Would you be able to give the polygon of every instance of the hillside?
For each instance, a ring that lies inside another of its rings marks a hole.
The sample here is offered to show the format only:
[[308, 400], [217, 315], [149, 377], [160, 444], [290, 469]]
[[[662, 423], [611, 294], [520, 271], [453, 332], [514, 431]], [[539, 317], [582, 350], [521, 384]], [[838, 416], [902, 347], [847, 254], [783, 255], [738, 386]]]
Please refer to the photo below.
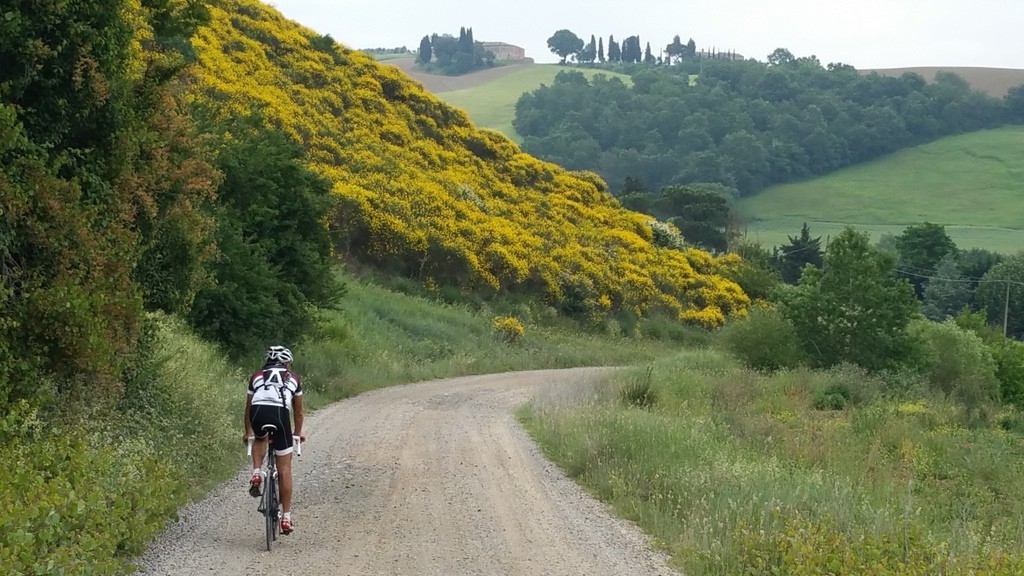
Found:
[[820, 178], [772, 187], [738, 202], [738, 208], [745, 220], [749, 237], [769, 246], [786, 242], [786, 236], [797, 234], [803, 222], [807, 222], [815, 235], [833, 235], [848, 223], [871, 232], [876, 239], [882, 234], [898, 234], [907, 226], [927, 221], [944, 225], [959, 246], [984, 248], [1007, 253], [1018, 251], [1024, 244], [1024, 141], [1024, 127], [1018, 126], [954, 136], [892, 154], [876, 161], [848, 168]]
[[906, 67], [904, 68], [872, 69], [860, 70], [865, 74], [875, 72], [881, 75], [898, 77], [906, 73], [915, 73], [920, 75], [929, 82], [933, 81], [937, 72], [942, 71], [955, 73], [963, 78], [975, 89], [996, 97], [1003, 97], [1009, 89], [1017, 86], [1024, 85], [1024, 70], [1020, 69], [973, 67]]
[[517, 142], [521, 139], [512, 126], [516, 103], [523, 94], [552, 83], [559, 72], [566, 70], [581, 71], [588, 79], [600, 74], [621, 78], [626, 85], [631, 85], [631, 79], [628, 75], [614, 72], [554, 64], [512, 64], [479, 71], [460, 76], [444, 76], [425, 73], [416, 69], [412, 57], [387, 61], [387, 63], [397, 66], [426, 89], [447, 103], [466, 111], [476, 126], [498, 130]]
[[255, 110], [306, 148], [309, 167], [330, 180], [341, 204], [332, 223], [342, 255], [439, 287], [449, 286], [484, 294], [515, 292], [542, 299], [566, 313], [597, 318], [620, 310], [636, 313], [659, 310], [701, 325], [720, 325], [728, 314], [743, 310], [749, 301], [738, 286], [722, 276], [734, 259], [716, 259], [699, 250], [678, 250], [661, 234], [658, 246], [649, 217], [622, 209], [593, 173], [572, 172], [529, 156], [499, 132], [477, 129], [464, 113], [436, 99], [394, 66], [384, 65], [282, 17], [276, 10], [252, 0], [230, 0], [211, 9], [212, 19], [195, 37], [194, 98], [213, 106], [221, 113], [247, 114]]

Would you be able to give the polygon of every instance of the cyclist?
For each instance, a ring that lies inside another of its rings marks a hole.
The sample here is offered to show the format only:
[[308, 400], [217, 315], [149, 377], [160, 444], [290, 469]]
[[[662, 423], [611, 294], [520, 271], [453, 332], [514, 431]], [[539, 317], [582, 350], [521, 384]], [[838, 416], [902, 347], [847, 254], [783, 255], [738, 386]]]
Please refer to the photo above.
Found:
[[[267, 449], [267, 435], [261, 428], [266, 424], [273, 424], [278, 427], [273, 436], [274, 444], [272, 448], [276, 457], [276, 465], [279, 475], [280, 498], [283, 514], [281, 521], [281, 533], [287, 535], [293, 531], [291, 512], [292, 480], [291, 467], [293, 444], [293, 434], [304, 440], [302, 434], [303, 418], [302, 389], [299, 376], [290, 369], [293, 358], [291, 351], [283, 346], [271, 346], [266, 353], [264, 365], [249, 378], [244, 413], [245, 432], [243, 442], [255, 437], [252, 453], [253, 459], [253, 472], [250, 482], [249, 493], [254, 497], [260, 497], [263, 478], [261, 464]], [[295, 428], [293, 433], [291, 423], [293, 415]]]

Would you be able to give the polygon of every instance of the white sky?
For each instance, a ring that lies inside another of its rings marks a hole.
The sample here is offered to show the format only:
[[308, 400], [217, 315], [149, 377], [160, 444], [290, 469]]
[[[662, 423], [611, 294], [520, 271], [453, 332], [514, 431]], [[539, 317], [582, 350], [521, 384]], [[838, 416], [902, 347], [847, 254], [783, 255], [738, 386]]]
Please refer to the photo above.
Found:
[[269, 0], [285, 15], [352, 48], [399, 47], [418, 48], [421, 37], [434, 33], [458, 36], [460, 27], [472, 28], [476, 41], [502, 41], [520, 46], [538, 62], [554, 62], [559, 59], [547, 49], [547, 40], [557, 29], [568, 29], [587, 42], [592, 34], [605, 39], [612, 34], [618, 42], [631, 35], [639, 35], [642, 46], [649, 42], [655, 54], [678, 33], [684, 43], [692, 36], [699, 49], [731, 50], [762, 61], [777, 47], [787, 48], [797, 57], [815, 55], [824, 63], [843, 62], [859, 69], [913, 66], [970, 66], [1024, 68], [1024, 0], [590, 0], [583, 2], [545, 0]]

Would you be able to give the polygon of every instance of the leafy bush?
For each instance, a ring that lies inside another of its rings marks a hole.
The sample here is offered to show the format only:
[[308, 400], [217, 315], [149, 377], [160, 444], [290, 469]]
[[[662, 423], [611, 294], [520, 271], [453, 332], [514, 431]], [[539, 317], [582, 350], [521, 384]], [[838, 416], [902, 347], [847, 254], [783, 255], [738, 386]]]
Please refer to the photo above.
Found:
[[1001, 401], [1014, 405], [1018, 408], [1024, 408], [1024, 343], [1001, 337], [989, 345], [989, 349], [996, 363], [996, 377], [999, 383]]
[[775, 370], [795, 367], [803, 363], [804, 357], [793, 326], [773, 308], [758, 306], [751, 309], [747, 316], [728, 325], [721, 330], [720, 339], [725, 348], [740, 359], [748, 367], [761, 370]]
[[924, 362], [923, 371], [934, 388], [964, 404], [970, 411], [999, 398], [999, 383], [996, 377], [996, 363], [991, 353], [982, 340], [974, 333], [959, 327], [953, 319], [940, 323], [917, 321], [911, 325], [911, 334], [925, 345], [926, 356]]
[[159, 457], [151, 444], [141, 437], [127, 437], [112, 430], [96, 430], [96, 422], [88, 428], [75, 426], [46, 426], [34, 411], [24, 401], [14, 406], [0, 423], [0, 458], [6, 464], [0, 468], [0, 501], [20, 503], [0, 510], [0, 563], [6, 574], [120, 574], [125, 555], [138, 554], [174, 511], [188, 485], [175, 480], [168, 459]]

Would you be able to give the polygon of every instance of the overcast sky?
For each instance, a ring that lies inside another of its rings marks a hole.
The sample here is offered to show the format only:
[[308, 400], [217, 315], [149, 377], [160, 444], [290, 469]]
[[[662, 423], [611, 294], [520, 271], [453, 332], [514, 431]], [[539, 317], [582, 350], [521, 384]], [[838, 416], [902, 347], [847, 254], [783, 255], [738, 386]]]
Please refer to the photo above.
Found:
[[678, 34], [684, 43], [692, 36], [699, 49], [730, 50], [763, 61], [774, 48], [785, 47], [797, 56], [816, 55], [823, 63], [842, 62], [860, 69], [914, 66], [971, 66], [1024, 68], [1024, 0], [590, 0], [586, 1], [530, 0], [273, 0], [269, 2], [289, 17], [352, 48], [399, 47], [417, 48], [422, 37], [432, 33], [458, 35], [460, 27], [471, 27], [476, 41], [503, 41], [523, 47], [538, 63], [559, 60], [547, 47], [547, 39], [560, 29], [568, 29], [587, 42], [592, 34], [607, 40], [610, 34], [618, 41], [639, 34], [642, 46], [649, 42], [655, 54]]

